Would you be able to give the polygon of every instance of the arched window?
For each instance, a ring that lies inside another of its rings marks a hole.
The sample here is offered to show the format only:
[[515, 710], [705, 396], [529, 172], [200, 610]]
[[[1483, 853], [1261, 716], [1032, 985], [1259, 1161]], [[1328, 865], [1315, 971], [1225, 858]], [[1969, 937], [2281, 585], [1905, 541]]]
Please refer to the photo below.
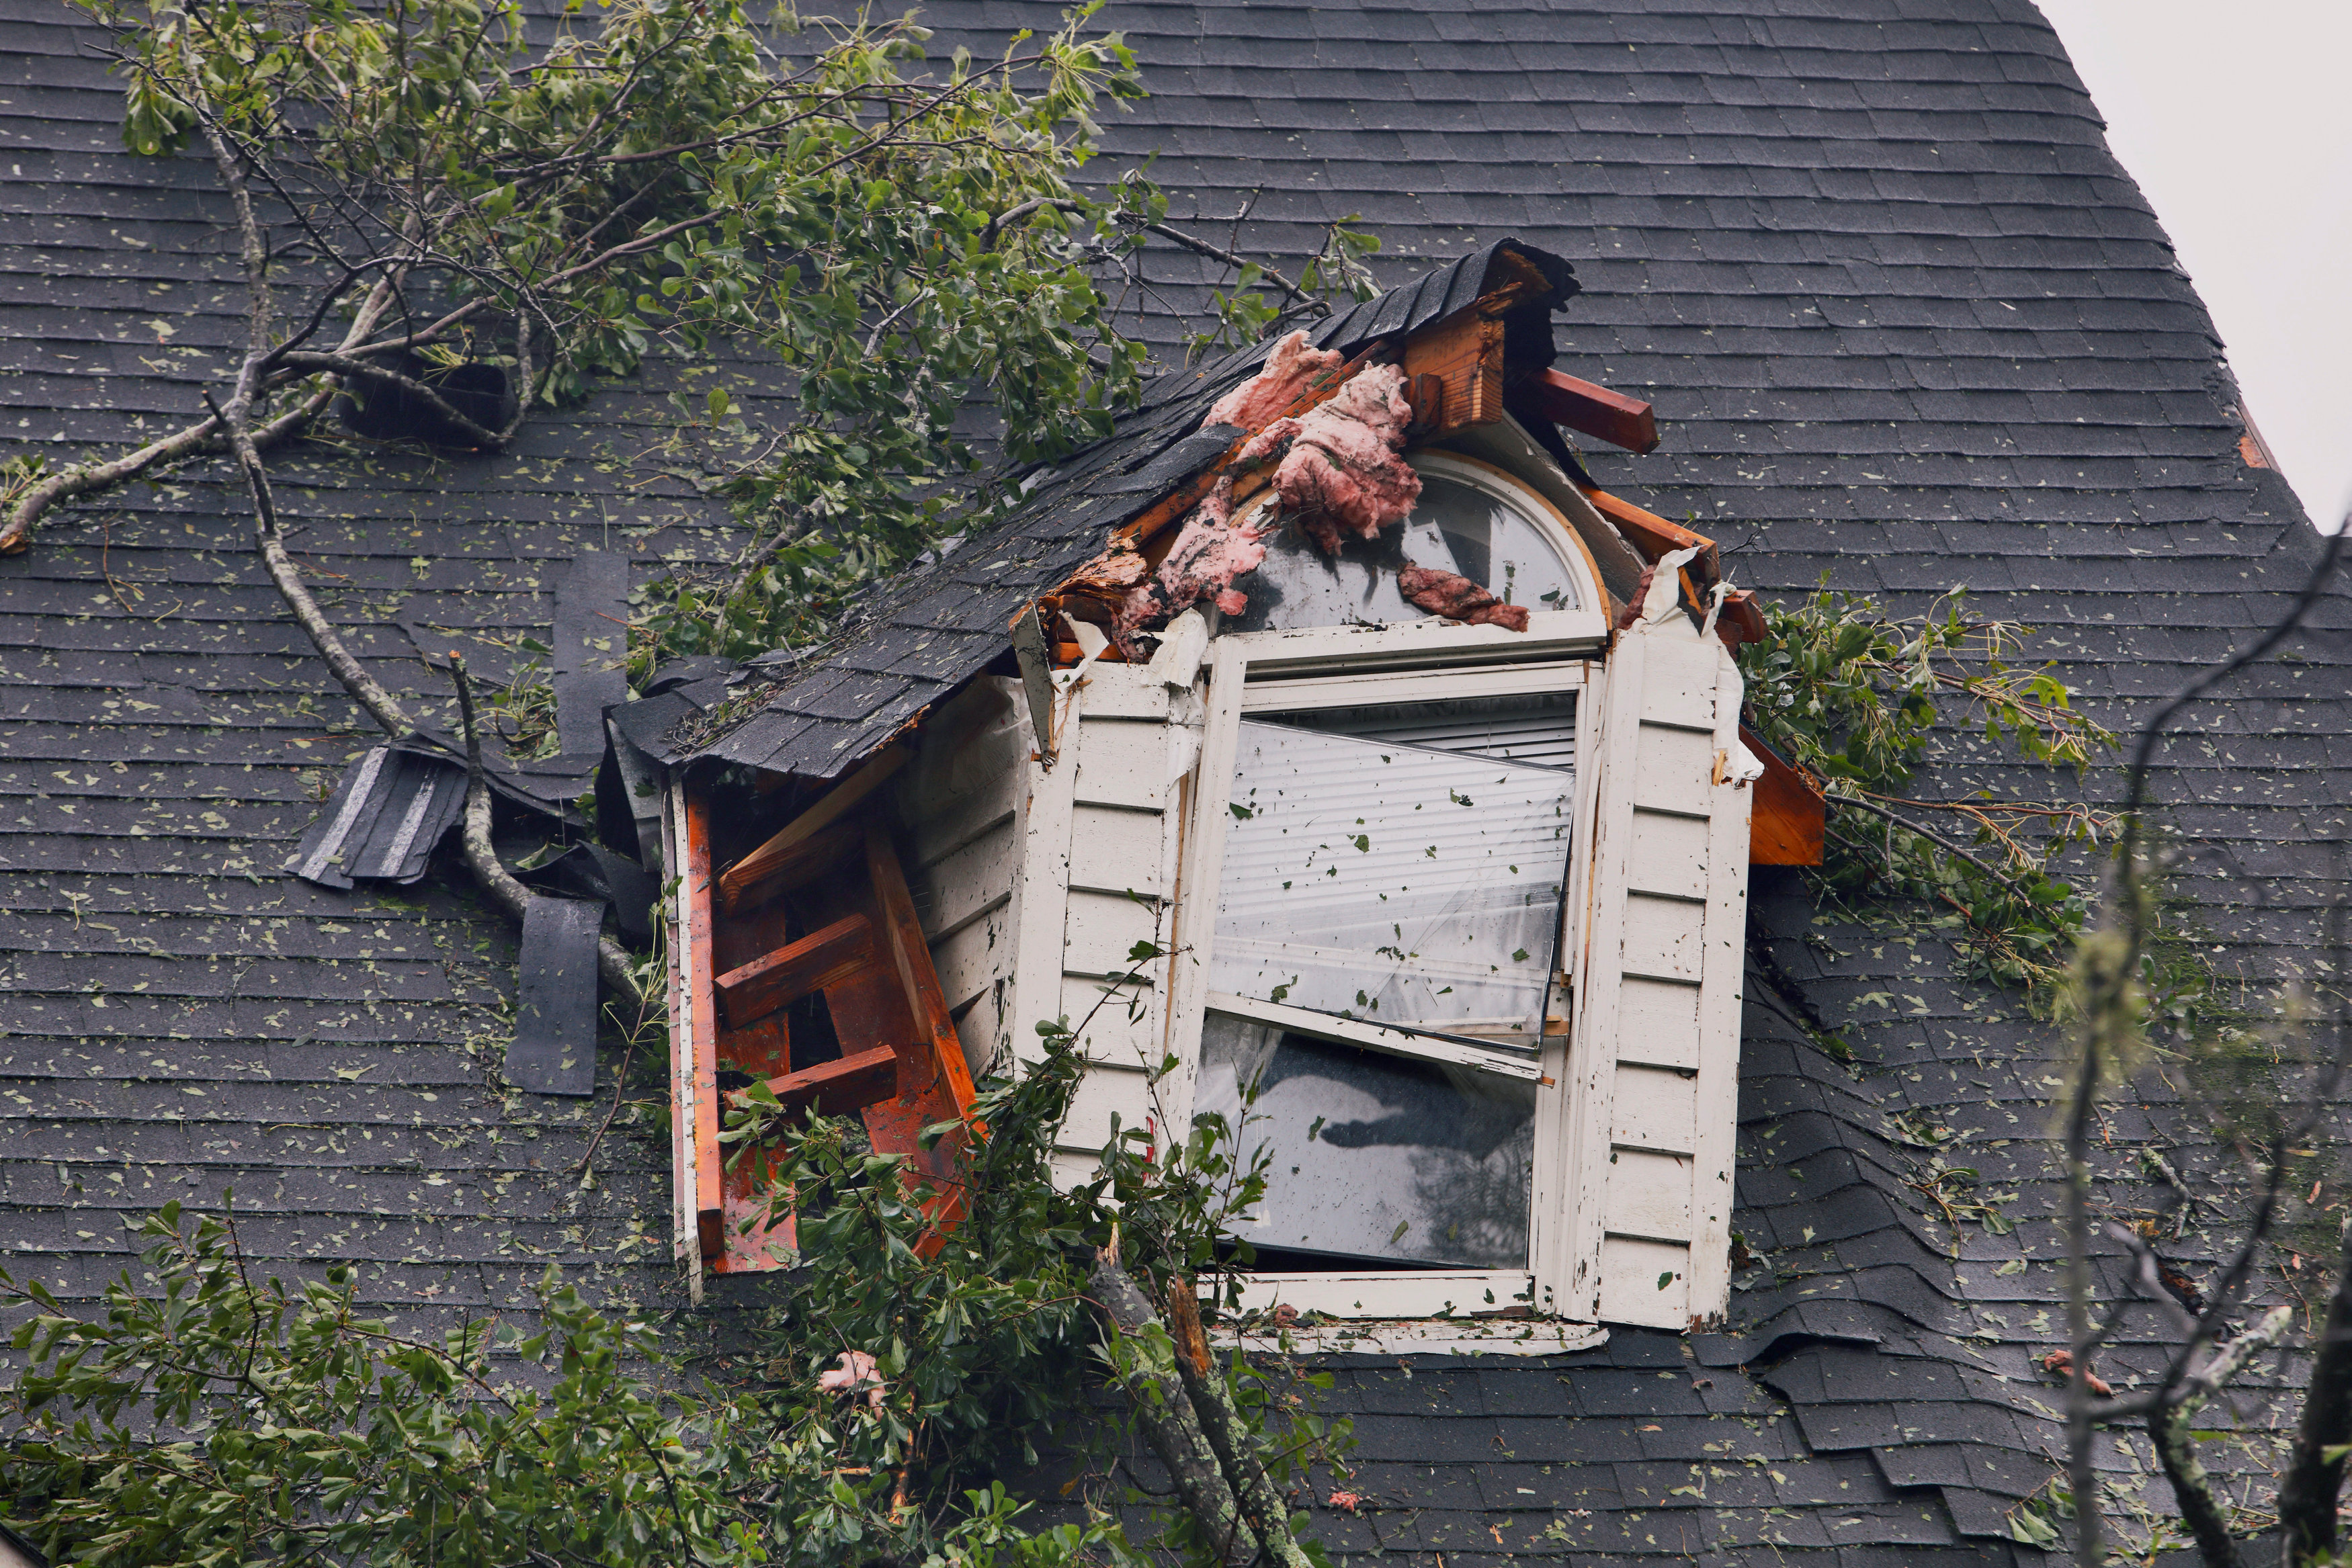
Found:
[[[1294, 522], [1268, 539], [1267, 557], [1256, 572], [1239, 582], [1250, 600], [1247, 610], [1223, 622], [1223, 631], [1244, 632], [1345, 625], [1391, 624], [1428, 618], [1399, 591], [1397, 574], [1409, 564], [1458, 574], [1482, 585], [1506, 603], [1525, 605], [1533, 612], [1580, 610], [1596, 603], [1595, 575], [1581, 542], [1560, 513], [1528, 486], [1486, 464], [1450, 454], [1423, 451], [1411, 460], [1423, 485], [1420, 502], [1401, 528], [1385, 528], [1372, 540], [1347, 534], [1337, 556], [1328, 553]], [[1260, 517], [1274, 505], [1270, 497], [1261, 504]]]

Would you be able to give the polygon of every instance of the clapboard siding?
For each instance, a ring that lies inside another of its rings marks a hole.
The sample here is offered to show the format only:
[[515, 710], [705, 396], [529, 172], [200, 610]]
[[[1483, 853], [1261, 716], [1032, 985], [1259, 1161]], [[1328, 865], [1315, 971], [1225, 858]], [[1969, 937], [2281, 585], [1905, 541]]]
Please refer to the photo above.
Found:
[[908, 873], [924, 933], [935, 947], [965, 926], [1009, 903], [1017, 868], [1019, 843], [1010, 814], [961, 847]]
[[[1157, 901], [1073, 888], [1068, 894], [1068, 922], [1066, 932], [1064, 969], [1066, 974], [1094, 977], [1124, 976], [1135, 964], [1134, 950], [1139, 943], [1157, 943], [1160, 923]], [[1151, 819], [1155, 831], [1149, 843], [1138, 842], [1135, 850], [1156, 856], [1158, 819]]]
[[1690, 1282], [1691, 1251], [1689, 1245], [1611, 1233], [1605, 1238], [1601, 1259], [1601, 1287], [1598, 1312], [1601, 1321], [1645, 1325], [1686, 1324], [1695, 1313]]
[[1579, 970], [1575, 1044], [1576, 1260], [1598, 1256], [1598, 1276], [1570, 1274], [1562, 1312], [1595, 1311], [1601, 1320], [1680, 1329], [1722, 1312], [1727, 1298], [1731, 1122], [1734, 1114], [1749, 793], [1729, 766], [1736, 742], [1740, 685], [1728, 652], [1676, 611], [1623, 633], [1607, 666], [1601, 744], [1605, 758], [1595, 807], [1588, 940]]
[[894, 802], [906, 846], [909, 891], [970, 1068], [977, 1076], [1012, 1047], [1011, 984], [1014, 959], [1012, 907], [1021, 868], [1025, 764], [1031, 729], [1018, 682], [985, 677], [947, 706], [925, 729], [916, 758], [896, 787]]
[[1148, 982], [1119, 982], [1081, 976], [1065, 976], [1063, 1012], [1079, 1034], [1079, 1042], [1088, 1061], [1127, 1070], [1144, 1071], [1158, 1061], [1165, 1051], [1165, 1018], [1155, 986]]
[[1695, 1071], [1698, 1069], [1699, 988], [1696, 982], [1655, 980], [1628, 974], [1620, 984], [1619, 1064], [1636, 1063]]
[[1629, 1064], [1621, 1061], [1615, 1073], [1613, 1149], [1687, 1155], [1693, 1150], [1696, 1131], [1696, 1074], [1673, 1070]]
[[1628, 1237], [1683, 1244], [1680, 1239], [1691, 1234], [1691, 1197], [1690, 1161], [1688, 1155], [1664, 1155], [1622, 1147], [1613, 1152], [1605, 1189], [1613, 1232]]
[[[1010, 978], [1012, 937], [1009, 902], [997, 904], [982, 916], [929, 942], [933, 961], [950, 1011], [962, 1020], [971, 1018], [969, 1011], [992, 992], [1003, 992]], [[968, 1058], [973, 1054], [974, 1034], [982, 1030], [994, 1030], [1003, 1020], [996, 1016], [1009, 1001], [1009, 994], [995, 996], [986, 1016], [966, 1025], [961, 1022]], [[996, 1036], [986, 1035], [992, 1051]]]
[[1089, 1067], [1056, 1146], [1056, 1179], [1089, 1178], [1115, 1113], [1127, 1127], [1153, 1121], [1147, 1070], [1166, 1052], [1166, 960], [1135, 960], [1138, 943], [1163, 944], [1164, 900], [1172, 884], [1178, 828], [1171, 808], [1188, 752], [1170, 717], [1169, 691], [1147, 665], [1098, 664], [1055, 674], [1059, 758], [1050, 768], [1024, 751], [1012, 768], [1023, 781], [1024, 801], [1013, 830], [1014, 866], [1004, 910], [1009, 981], [974, 1002], [1013, 1050], [1034, 1060], [1038, 1049], [1037, 1023], [1063, 1017], [1077, 1030]]
[[1081, 799], [1075, 808], [1070, 863], [1071, 887], [1118, 896], [1129, 894], [1156, 901], [1163, 892], [1160, 848], [1163, 827], [1162, 813], [1101, 805]]

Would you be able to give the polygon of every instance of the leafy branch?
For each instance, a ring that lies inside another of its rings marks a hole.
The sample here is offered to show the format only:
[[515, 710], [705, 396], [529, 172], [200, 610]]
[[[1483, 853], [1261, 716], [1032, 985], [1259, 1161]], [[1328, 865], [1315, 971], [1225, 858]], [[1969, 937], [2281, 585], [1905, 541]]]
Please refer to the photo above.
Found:
[[2021, 664], [2030, 630], [2013, 622], [1973, 616], [1957, 590], [1915, 618], [1890, 618], [1874, 600], [1821, 590], [1793, 605], [1767, 607], [1767, 639], [1739, 649], [1751, 719], [1764, 740], [1820, 784], [1832, 814], [1821, 883], [1850, 906], [1891, 895], [1934, 907], [1972, 969], [2049, 1002], [2058, 994], [2071, 950], [2088, 923], [2089, 902], [2060, 871], [2071, 851], [2114, 838], [2116, 814], [2077, 801], [2006, 799], [1989, 790], [1954, 800], [1919, 799], [1913, 788], [1940, 724], [1956, 721], [2032, 764], [2081, 773], [2116, 744], [2114, 736], [2078, 708], [2051, 666]]

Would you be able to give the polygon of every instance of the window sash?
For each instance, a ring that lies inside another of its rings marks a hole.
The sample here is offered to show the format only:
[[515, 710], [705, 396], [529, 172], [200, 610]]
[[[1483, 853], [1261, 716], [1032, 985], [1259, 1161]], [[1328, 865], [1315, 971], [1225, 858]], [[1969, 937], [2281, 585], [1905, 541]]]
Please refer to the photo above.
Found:
[[1240, 719], [1209, 962], [1213, 988], [1412, 1030], [1532, 1040], [1539, 1036], [1551, 988], [1571, 841], [1574, 770], [1315, 727], [1299, 710]]
[[1525, 1081], [1541, 1080], [1540, 1045], [1484, 1040], [1472, 1037], [1382, 1025], [1222, 992], [1205, 993], [1206, 1011], [1227, 1014], [1301, 1034], [1398, 1056], [1454, 1065]]
[[[1189, 1125], [1204, 1014], [1212, 1008], [1306, 1034], [1538, 1082], [1528, 1268], [1375, 1270], [1344, 1264], [1310, 1273], [1251, 1273], [1244, 1282], [1245, 1304], [1284, 1304], [1339, 1318], [1411, 1319], [1493, 1314], [1549, 1297], [1541, 1260], [1560, 1256], [1570, 1228], [1570, 1171], [1567, 1038], [1549, 1017], [1544, 1036], [1523, 1044], [1408, 1030], [1210, 992], [1206, 983], [1242, 716], [1314, 707], [1574, 691], [1578, 758], [1599, 758], [1597, 733], [1605, 674], [1596, 659], [1608, 639], [1605, 618], [1596, 611], [1535, 613], [1526, 632], [1423, 622], [1375, 630], [1322, 628], [1228, 635], [1213, 643], [1202, 747], [1190, 790], [1190, 832], [1180, 885], [1171, 1004], [1179, 1065], [1168, 1086], [1179, 1126]], [[1576, 768], [1562, 968], [1573, 972], [1570, 944], [1580, 939], [1598, 767]]]
[[1513, 1312], [1526, 1313], [1534, 1299], [1535, 1280], [1532, 1269], [1488, 1270], [1405, 1269], [1383, 1270], [1342, 1267], [1311, 1272], [1246, 1270], [1238, 1273], [1242, 1310], [1265, 1313], [1280, 1305], [1336, 1318], [1399, 1319], [1485, 1318]]

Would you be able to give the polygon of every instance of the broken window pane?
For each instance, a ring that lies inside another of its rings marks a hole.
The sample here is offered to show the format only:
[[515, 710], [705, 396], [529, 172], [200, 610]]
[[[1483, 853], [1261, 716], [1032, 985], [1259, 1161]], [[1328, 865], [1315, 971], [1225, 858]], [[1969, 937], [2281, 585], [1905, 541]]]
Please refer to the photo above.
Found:
[[1245, 632], [1360, 622], [1389, 623], [1426, 619], [1426, 612], [1404, 600], [1395, 579], [1408, 560], [1423, 567], [1458, 573], [1486, 587], [1500, 600], [1541, 611], [1578, 608], [1577, 582], [1542, 524], [1473, 486], [1453, 478], [1424, 473], [1421, 500], [1403, 524], [1368, 540], [1349, 533], [1338, 556], [1328, 556], [1294, 523], [1286, 523], [1267, 543], [1266, 559], [1255, 573], [1236, 584], [1249, 598], [1246, 611], [1223, 622], [1223, 630]]
[[[1263, 1147], [1270, 1156], [1265, 1195], [1246, 1218], [1244, 1233], [1254, 1247], [1338, 1258], [1477, 1268], [1517, 1268], [1528, 1265], [1536, 1085], [1528, 1082], [1359, 1049], [1213, 1013], [1205, 1020], [1194, 1113], [1223, 1115], [1244, 1163]], [[1244, 1119], [1244, 1088], [1254, 1082], [1260, 1096]]]
[[1362, 706], [1281, 714], [1278, 721], [1301, 727], [1562, 768], [1573, 768], [1576, 730], [1574, 692]]
[[[1534, 697], [1495, 699], [1483, 738], [1475, 704], [1428, 703], [1241, 721], [1210, 970], [1210, 989], [1395, 1026], [1479, 1034], [1539, 1031], [1568, 864], [1573, 789], [1571, 770], [1466, 752], [1470, 745], [1527, 747], [1565, 761], [1573, 733], [1573, 702]], [[1370, 728], [1442, 737], [1460, 750], [1306, 728], [1293, 719], [1336, 725], [1351, 714]]]

